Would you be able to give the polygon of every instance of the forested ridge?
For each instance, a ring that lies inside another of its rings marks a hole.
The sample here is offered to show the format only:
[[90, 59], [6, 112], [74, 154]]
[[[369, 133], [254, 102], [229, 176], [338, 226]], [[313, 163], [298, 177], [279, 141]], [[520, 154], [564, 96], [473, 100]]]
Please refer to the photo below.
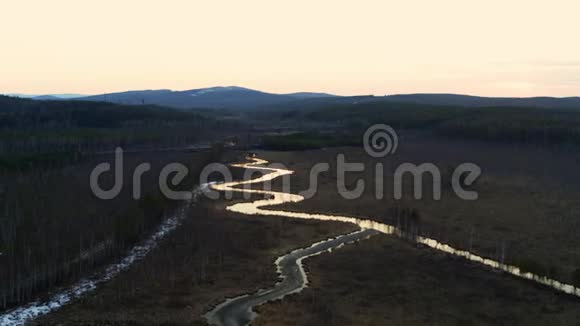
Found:
[[293, 122], [298, 126], [303, 125], [308, 122], [316, 123], [320, 126], [333, 124], [339, 131], [361, 135], [368, 126], [378, 123], [385, 123], [396, 129], [418, 129], [448, 136], [497, 142], [512, 142], [534, 144], [580, 144], [580, 107], [576, 109], [569, 109], [494, 107], [475, 108], [454, 106], [441, 106], [421, 104], [379, 102], [366, 103], [362, 102], [357, 104], [325, 106], [313, 109], [301, 110], [283, 110], [276, 113], [280, 119]]
[[0, 171], [26, 170], [32, 167], [61, 166], [79, 161], [89, 154], [101, 151], [110, 151], [119, 146], [124, 148], [143, 147], [175, 146], [192, 144], [200, 140], [201, 136], [217, 128], [221, 127], [225, 124], [208, 115], [190, 111], [183, 111], [157, 106], [139, 106], [123, 105], [101, 102], [67, 101], [42, 101], [0, 96]]

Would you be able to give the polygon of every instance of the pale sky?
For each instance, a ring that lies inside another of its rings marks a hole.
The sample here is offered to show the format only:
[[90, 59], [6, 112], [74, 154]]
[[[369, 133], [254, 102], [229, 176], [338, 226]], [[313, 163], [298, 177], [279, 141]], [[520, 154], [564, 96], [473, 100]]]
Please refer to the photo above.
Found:
[[90, 94], [139, 89], [168, 89], [181, 90], [221, 85], [236, 85], [273, 92], [322, 91], [344, 95], [410, 93], [420, 92], [457, 93], [492, 96], [580, 96], [580, 0], [489, 0], [485, 1], [455, 0], [419, 1], [415, 0], [371, 1], [264, 0], [206, 1], [182, 0], [0, 0], [0, 93], [77, 93]]

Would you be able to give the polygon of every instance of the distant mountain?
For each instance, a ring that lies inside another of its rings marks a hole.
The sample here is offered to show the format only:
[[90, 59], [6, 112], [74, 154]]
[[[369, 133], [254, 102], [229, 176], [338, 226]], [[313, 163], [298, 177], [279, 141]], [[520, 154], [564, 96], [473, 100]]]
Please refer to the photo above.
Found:
[[152, 90], [132, 91], [91, 96], [80, 98], [78, 100], [95, 101], [103, 101], [117, 103], [136, 105], [145, 104], [153, 104], [179, 108], [235, 108], [244, 109], [271, 106], [303, 99], [335, 97], [334, 95], [318, 93], [273, 94], [236, 86], [231, 86], [227, 87], [215, 87], [189, 90], [183, 91], [161, 90]]
[[524, 107], [547, 108], [576, 108], [580, 109], [580, 97], [568, 97], [564, 98], [546, 97], [515, 98], [501, 97], [485, 97], [451, 94], [402, 94], [398, 95], [393, 95], [382, 97], [382, 99], [393, 102], [438, 105], [445, 105], [469, 107]]
[[568, 97], [564, 98], [548, 97], [515, 98], [499, 97], [482, 97], [465, 95], [449, 94], [396, 94], [398, 95], [378, 96], [369, 95], [362, 96], [326, 97], [306, 98], [281, 104], [278, 107], [286, 109], [309, 109], [323, 107], [337, 107], [373, 103], [379, 104], [388, 102], [389, 106], [396, 103], [438, 106], [471, 107], [475, 108], [490, 107], [507, 107], [562, 109], [580, 109], [580, 97]]
[[39, 95], [41, 96], [37, 96], [31, 97], [31, 99], [36, 100], [51, 100], [53, 101], [58, 100], [69, 99], [73, 99], [71, 98], [63, 98], [53, 95]]
[[5, 95], [23, 98], [35, 99], [36, 100], [56, 100], [73, 99], [75, 98], [86, 97], [86, 95], [76, 94], [48, 94], [42, 95], [22, 94], [7, 94]]
[[323, 93], [301, 92], [297, 92], [299, 93], [294, 93], [286, 94], [284, 95], [293, 97], [297, 99], [302, 99], [321, 98], [334, 98], [339, 97], [339, 96], [331, 94]]
[[327, 107], [331, 108], [351, 106], [368, 103], [373, 103], [385, 101], [383, 97], [378, 97], [370, 95], [363, 95], [361, 96], [341, 96], [321, 97], [317, 97], [297, 99], [293, 101], [278, 104], [275, 108], [287, 110], [315, 109]]
[[188, 90], [184, 91], [175, 91], [167, 89], [130, 91], [90, 96], [85, 96], [74, 94], [59, 94], [37, 95], [10, 94], [14, 96], [39, 100], [54, 100], [71, 99], [89, 101], [97, 101], [133, 105], [151, 104], [179, 108], [231, 108], [235, 109], [270, 108], [298, 109], [305, 108], [313, 108], [326, 106], [347, 105], [373, 102], [406, 103], [446, 106], [479, 107], [526, 107], [564, 109], [580, 109], [580, 97], [568, 97], [564, 98], [546, 97], [515, 98], [503, 97], [486, 97], [452, 94], [400, 94], [384, 96], [337, 96], [332, 94], [303, 92], [286, 94], [276, 94], [235, 86], [227, 87], [214, 87]]

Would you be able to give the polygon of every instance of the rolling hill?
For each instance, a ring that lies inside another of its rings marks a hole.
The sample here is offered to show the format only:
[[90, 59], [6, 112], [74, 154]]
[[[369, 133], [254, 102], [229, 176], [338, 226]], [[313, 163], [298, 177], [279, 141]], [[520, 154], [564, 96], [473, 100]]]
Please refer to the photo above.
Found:
[[580, 97], [567, 97], [563, 98], [549, 97], [509, 98], [511, 97], [485, 97], [451, 94], [403, 94], [399, 95], [392, 95], [383, 97], [383, 99], [393, 102], [421, 104], [454, 106], [473, 107], [513, 107], [556, 108], [560, 109], [569, 108], [576, 108], [580, 109]]
[[305, 99], [334, 97], [334, 95], [318, 93], [273, 94], [235, 86], [227, 87], [214, 87], [182, 91], [162, 90], [154, 90], [132, 91], [91, 96], [78, 99], [89, 101], [101, 101], [132, 105], [153, 104], [167, 106], [177, 108], [229, 108], [246, 109], [273, 105]]
[[453, 94], [398, 94], [383, 96], [364, 95], [360, 96], [340, 96], [324, 93], [315, 93], [303, 92], [284, 94], [276, 94], [235, 86], [221, 86], [180, 91], [175, 91], [167, 89], [130, 91], [78, 97], [82, 95], [68, 94], [31, 95], [13, 94], [18, 97], [39, 100], [56, 100], [71, 99], [84, 101], [107, 102], [129, 105], [157, 105], [183, 109], [195, 108], [218, 109], [224, 108], [235, 109], [272, 108], [295, 109], [366, 103], [403, 103], [442, 106], [471, 107], [511, 107], [569, 109], [580, 109], [580, 97], [531, 97], [527, 98], [507, 97], [487, 97]]

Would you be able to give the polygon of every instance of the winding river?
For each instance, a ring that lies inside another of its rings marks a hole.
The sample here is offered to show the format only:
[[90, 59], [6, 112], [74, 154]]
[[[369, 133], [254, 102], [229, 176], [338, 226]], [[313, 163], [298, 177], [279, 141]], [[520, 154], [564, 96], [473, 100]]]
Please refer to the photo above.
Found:
[[[266, 173], [258, 178], [236, 182], [217, 184], [210, 186], [217, 191], [264, 195], [266, 198], [251, 202], [237, 203], [227, 207], [228, 211], [250, 215], [277, 216], [302, 219], [312, 219], [324, 221], [336, 221], [350, 223], [359, 226], [362, 230], [317, 243], [307, 248], [297, 250], [278, 258], [275, 263], [281, 280], [273, 288], [227, 300], [206, 314], [205, 317], [211, 325], [225, 326], [248, 325], [256, 316], [252, 309], [269, 301], [280, 299], [287, 295], [299, 292], [307, 286], [308, 281], [302, 265], [302, 260], [312, 256], [333, 250], [343, 245], [364, 239], [379, 233], [402, 237], [406, 236], [402, 231], [393, 226], [377, 222], [369, 218], [359, 218], [335, 215], [315, 214], [269, 209], [263, 208], [288, 203], [295, 203], [304, 200], [303, 196], [295, 194], [262, 190], [237, 188], [240, 186], [267, 182], [279, 177], [293, 174], [294, 171], [284, 169], [265, 167], [268, 161], [256, 158], [250, 158], [251, 162], [232, 166], [261, 171]], [[480, 264], [512, 275], [524, 279], [529, 280], [561, 292], [580, 297], [580, 288], [549, 278], [522, 271], [519, 267], [501, 263], [497, 261], [474, 254], [468, 251], [458, 249], [434, 239], [419, 236], [414, 239], [424, 246]]]

